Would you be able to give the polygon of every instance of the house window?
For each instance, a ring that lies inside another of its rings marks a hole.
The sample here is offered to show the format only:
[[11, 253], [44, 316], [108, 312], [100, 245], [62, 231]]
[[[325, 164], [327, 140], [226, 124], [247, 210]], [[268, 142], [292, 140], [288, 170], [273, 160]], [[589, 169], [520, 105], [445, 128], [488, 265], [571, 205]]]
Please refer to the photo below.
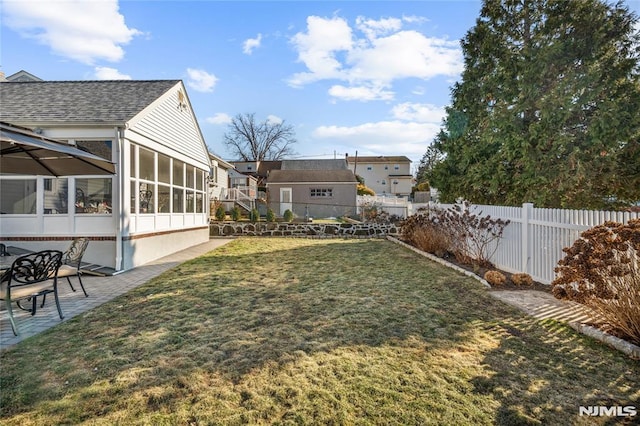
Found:
[[310, 196], [313, 197], [331, 197], [333, 196], [332, 192], [332, 188], [311, 188], [310, 191]]
[[372, 170], [372, 166], [370, 165], [368, 165], [367, 168], [368, 171], [371, 171]]
[[194, 188], [195, 186], [195, 169], [194, 167], [190, 165], [186, 165], [186, 184], [185, 186], [189, 188]]
[[382, 185], [386, 185], [386, 180], [382, 180], [381, 183]]
[[211, 170], [211, 182], [215, 184], [219, 183], [218, 182], [218, 167], [214, 165]]
[[174, 159], [173, 162], [173, 183], [174, 185], [183, 186], [184, 184], [184, 163], [180, 161]]
[[112, 211], [112, 178], [79, 178], [74, 182], [76, 183], [75, 204], [75, 213], [82, 214], [91, 213], [110, 214]]
[[137, 165], [136, 145], [131, 144], [130, 147], [130, 176], [131, 178], [135, 178], [136, 174], [136, 163]]
[[169, 184], [170, 180], [171, 168], [170, 157], [162, 154], [158, 154], [158, 181], [160, 182]]
[[0, 198], [0, 214], [36, 214], [36, 179], [2, 179], [0, 182], [0, 192], [2, 195]]
[[184, 211], [184, 190], [180, 188], [174, 188], [173, 191], [173, 212], [176, 213], [183, 213]]
[[68, 214], [68, 178], [59, 178], [55, 179], [49, 178], [45, 178], [43, 183], [44, 183], [43, 203], [44, 209], [44, 214]]
[[140, 148], [139, 151], [139, 178], [150, 181], [155, 181], [155, 153], [152, 151]]
[[155, 185], [152, 183], [140, 182], [139, 189], [139, 213], [154, 213], [155, 207], [154, 193]]
[[195, 192], [193, 191], [186, 191], [186, 212], [189, 213], [193, 213], [195, 209]]
[[394, 170], [399, 170], [399, 165], [395, 164], [397, 165], [394, 165]]
[[[131, 169], [131, 205], [132, 213], [144, 214], [163, 213], [204, 213], [206, 209], [207, 198], [205, 190], [206, 171], [163, 154], [132, 145], [131, 152], [132, 156]], [[137, 159], [135, 155], [137, 150]]]
[[247, 170], [250, 171], [252, 170], [252, 166], [247, 166]]
[[171, 190], [170, 186], [158, 184], [158, 213], [171, 213], [170, 206], [171, 194]]
[[388, 165], [385, 165], [384, 168], [384, 170], [388, 170], [389, 166], [388, 168]]

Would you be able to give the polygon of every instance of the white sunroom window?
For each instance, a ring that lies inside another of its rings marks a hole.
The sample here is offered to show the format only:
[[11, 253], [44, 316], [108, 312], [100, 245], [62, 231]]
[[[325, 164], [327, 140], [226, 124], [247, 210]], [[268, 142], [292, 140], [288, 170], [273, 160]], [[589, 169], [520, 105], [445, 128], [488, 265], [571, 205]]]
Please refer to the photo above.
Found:
[[6, 179], [4, 178], [0, 180], [0, 192], [2, 195], [0, 198], [0, 214], [36, 214], [36, 198], [37, 194], [36, 179]]
[[134, 213], [204, 213], [206, 200], [205, 183], [206, 172], [192, 165], [160, 153], [132, 145], [131, 154], [131, 206]]
[[44, 178], [43, 183], [44, 190], [42, 195], [43, 199], [44, 214], [68, 214], [68, 178]]

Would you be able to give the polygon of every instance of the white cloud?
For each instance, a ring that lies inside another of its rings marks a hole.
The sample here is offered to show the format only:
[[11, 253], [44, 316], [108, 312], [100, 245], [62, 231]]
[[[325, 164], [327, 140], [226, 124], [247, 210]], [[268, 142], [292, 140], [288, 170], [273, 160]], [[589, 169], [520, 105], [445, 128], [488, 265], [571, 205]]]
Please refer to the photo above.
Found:
[[120, 61], [124, 55], [123, 45], [129, 44], [133, 37], [142, 34], [138, 30], [127, 27], [123, 16], [119, 13], [117, 0], [86, 1], [82, 0], [49, 1], [44, 0], [3, 1], [4, 24], [20, 33], [22, 37], [35, 39], [40, 43], [48, 46], [58, 55], [91, 65], [100, 60], [115, 62]]
[[379, 36], [391, 33], [400, 30], [402, 27], [402, 20], [397, 18], [388, 18], [377, 20], [368, 19], [359, 15], [356, 20], [356, 27], [367, 36], [368, 39], [373, 40]]
[[230, 124], [232, 121], [232, 117], [229, 115], [225, 113], [215, 113], [214, 116], [206, 118], [205, 121], [212, 124], [219, 124], [217, 125]]
[[[384, 97], [371, 96], [371, 92], [361, 88], [383, 87], [390, 89], [395, 80], [413, 78], [427, 80], [437, 76], [457, 77], [463, 68], [462, 52], [457, 41], [450, 41], [445, 38], [428, 37], [418, 31], [402, 29], [403, 23], [419, 23], [422, 19], [418, 17], [388, 18], [373, 20], [361, 16], [356, 19], [355, 27], [362, 36], [358, 38], [346, 20], [338, 17], [328, 18], [308, 16], [306, 32], [299, 32], [290, 40], [298, 54], [298, 60], [306, 66], [306, 71], [294, 74], [289, 80], [290, 85], [296, 87], [322, 80], [336, 80], [346, 82], [346, 86], [334, 85], [331, 90], [336, 98], [355, 100], [388, 100], [387, 96], [392, 90], [387, 90]], [[363, 97], [356, 97], [359, 92]]]
[[409, 23], [415, 23], [419, 24], [430, 21], [427, 18], [413, 15], [405, 16], [403, 15], [402, 21]]
[[320, 126], [314, 130], [313, 136], [319, 139], [329, 139], [333, 142], [342, 142], [357, 149], [364, 155], [367, 151], [371, 155], [396, 155], [401, 152], [411, 158], [420, 158], [424, 153], [428, 145], [434, 138], [440, 129], [439, 125], [432, 123], [403, 122], [398, 120], [369, 123], [349, 127], [345, 126]]
[[406, 121], [414, 121], [424, 123], [433, 123], [440, 124], [446, 113], [444, 107], [438, 107], [431, 104], [407, 103], [402, 103], [393, 107], [392, 112], [394, 118]]
[[248, 39], [244, 41], [243, 46], [243, 53], [250, 55], [252, 54], [253, 50], [260, 47], [262, 38], [262, 34], [258, 34], [256, 38], [254, 39]]
[[281, 124], [283, 121], [283, 119], [277, 116], [273, 115], [268, 115], [267, 119], [266, 121], [271, 124]]
[[450, 42], [442, 39], [428, 38], [416, 31], [400, 31], [389, 36], [376, 39], [369, 48], [360, 49], [350, 52], [349, 59], [354, 65], [349, 72], [352, 80], [368, 80], [388, 82], [398, 79], [414, 77], [426, 80], [439, 75], [451, 76], [459, 74], [463, 68], [462, 55], [457, 42]]
[[95, 78], [99, 80], [130, 80], [133, 78], [128, 75], [120, 73], [117, 69], [108, 67], [95, 67]]
[[294, 86], [300, 86], [313, 81], [330, 78], [339, 78], [343, 77], [341, 69], [343, 64], [335, 57], [337, 52], [350, 50], [352, 46], [352, 30], [344, 19], [335, 17], [328, 19], [310, 15], [307, 19], [307, 33], [298, 33], [290, 40], [298, 52], [298, 60], [304, 63], [309, 72], [295, 74], [290, 80], [290, 84]]
[[386, 90], [382, 87], [374, 87], [358, 86], [346, 87], [342, 85], [334, 85], [329, 90], [329, 95], [335, 98], [346, 100], [373, 101], [371, 100], [392, 100], [394, 96], [394, 92]]
[[216, 83], [219, 79], [214, 75], [209, 73], [203, 70], [197, 69], [188, 68], [187, 70], [188, 78], [187, 85], [195, 90], [199, 92], [212, 92]]

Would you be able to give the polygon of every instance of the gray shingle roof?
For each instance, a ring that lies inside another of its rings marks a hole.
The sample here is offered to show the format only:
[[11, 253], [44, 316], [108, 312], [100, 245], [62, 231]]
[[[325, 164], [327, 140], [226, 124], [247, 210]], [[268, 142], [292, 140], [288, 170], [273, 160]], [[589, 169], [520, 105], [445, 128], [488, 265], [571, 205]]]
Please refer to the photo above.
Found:
[[344, 170], [348, 169], [345, 159], [315, 159], [309, 160], [302, 159], [298, 160], [283, 160], [281, 170]]
[[113, 81], [52, 81], [30, 82], [0, 82], [0, 121], [16, 123], [48, 122], [57, 123], [123, 123], [131, 119], [163, 94], [176, 85], [181, 80], [157, 80], [151, 81], [121, 80]]
[[352, 171], [348, 170], [272, 170], [267, 179], [267, 183], [308, 183], [333, 182], [358, 183]]
[[359, 156], [357, 157], [353, 156], [349, 156], [346, 160], [353, 165], [357, 160], [358, 164], [368, 163], [399, 163], [412, 162], [409, 158], [405, 156]]

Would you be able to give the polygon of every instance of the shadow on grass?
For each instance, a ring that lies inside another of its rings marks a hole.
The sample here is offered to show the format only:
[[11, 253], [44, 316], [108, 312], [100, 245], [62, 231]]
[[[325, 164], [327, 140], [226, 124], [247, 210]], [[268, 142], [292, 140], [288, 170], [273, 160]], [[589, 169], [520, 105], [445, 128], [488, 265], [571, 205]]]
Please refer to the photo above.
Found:
[[496, 412], [495, 424], [512, 425], [563, 424], [637, 424], [638, 418], [579, 416], [579, 406], [640, 406], [640, 364], [588, 337], [578, 334], [565, 324], [554, 320], [536, 320], [519, 321], [507, 318], [486, 326], [488, 332], [499, 338], [500, 345], [487, 353], [482, 361], [486, 368], [482, 375], [472, 379], [475, 392], [490, 395], [501, 404]]
[[[234, 423], [277, 418], [297, 403], [301, 391], [290, 383], [308, 380], [306, 399], [313, 399], [316, 392], [357, 378], [363, 380], [344, 391], [372, 401], [345, 403], [346, 395], [319, 396], [337, 415], [348, 410], [354, 418], [386, 418], [392, 423], [429, 421], [435, 419], [473, 423], [517, 424], [561, 419], [589, 398], [589, 392], [603, 385], [603, 393], [624, 401], [637, 396], [639, 374], [623, 383], [626, 374], [639, 372], [633, 364], [553, 323], [540, 325], [490, 297], [479, 283], [447, 270], [407, 250], [385, 241], [331, 240], [242, 239], [182, 265], [119, 298], [23, 343], [1, 355], [2, 418], [43, 415], [67, 423], [103, 417], [122, 411], [135, 418], [136, 411], [170, 413], [201, 405]], [[401, 400], [401, 405], [364, 393], [384, 393], [386, 387], [398, 391], [388, 398]], [[275, 402], [265, 408], [257, 404], [257, 388]], [[318, 420], [322, 416], [303, 407], [302, 421]], [[610, 366], [597, 373], [608, 361], [621, 371], [612, 376]], [[239, 410], [255, 417], [234, 417]], [[411, 412], [395, 418], [401, 408]], [[303, 371], [313, 362], [314, 373]], [[368, 374], [375, 376], [371, 383], [366, 383]], [[187, 422], [194, 413], [179, 418]]]

